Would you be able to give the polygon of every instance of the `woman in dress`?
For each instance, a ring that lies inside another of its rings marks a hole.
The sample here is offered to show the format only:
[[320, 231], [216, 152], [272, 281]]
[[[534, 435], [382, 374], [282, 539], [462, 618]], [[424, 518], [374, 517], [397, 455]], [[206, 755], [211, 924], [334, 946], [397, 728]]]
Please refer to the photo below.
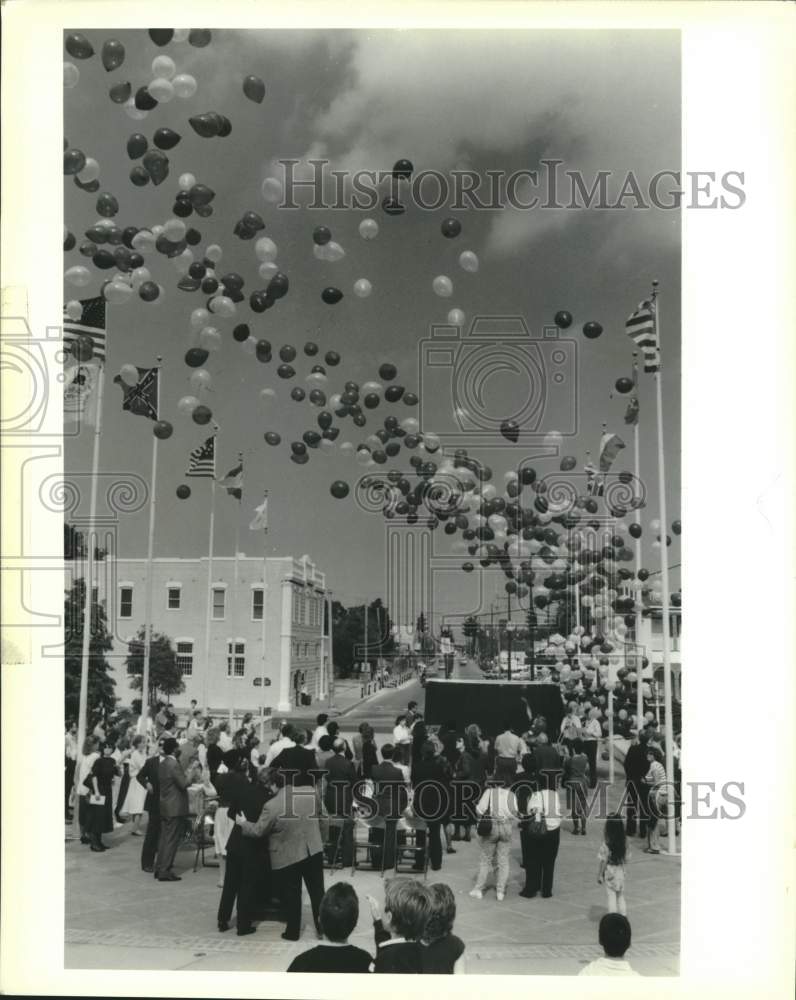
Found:
[[135, 779], [146, 763], [146, 741], [144, 736], [138, 735], [133, 738], [130, 756], [127, 762], [130, 782], [124, 804], [124, 810], [132, 820], [132, 836], [142, 836], [139, 827], [146, 797], [146, 788]]
[[[94, 762], [84, 784], [89, 793], [89, 802], [87, 812], [86, 828], [92, 852], [102, 852], [108, 849], [102, 842], [102, 834], [112, 832], [114, 828], [113, 808], [112, 799], [113, 781], [120, 771], [112, 755], [114, 748], [113, 743], [109, 741], [99, 745], [101, 754]], [[91, 796], [102, 797], [102, 802], [91, 803]]]

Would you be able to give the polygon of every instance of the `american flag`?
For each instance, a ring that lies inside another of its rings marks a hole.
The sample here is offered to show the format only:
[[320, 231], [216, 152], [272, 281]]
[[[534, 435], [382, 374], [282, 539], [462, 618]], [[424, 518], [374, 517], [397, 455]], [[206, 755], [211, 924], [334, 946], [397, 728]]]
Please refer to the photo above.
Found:
[[158, 421], [159, 399], [159, 368], [138, 368], [138, 381], [135, 386], [127, 386], [118, 374], [113, 381], [121, 387], [124, 394], [122, 406], [124, 411], [129, 411], [136, 415], [146, 416], [154, 421]]
[[211, 436], [202, 445], [191, 452], [189, 460], [189, 467], [186, 473], [187, 477], [196, 477], [215, 478], [215, 437]]
[[655, 317], [654, 305], [648, 299], [638, 304], [636, 309], [626, 321], [626, 332], [642, 350], [644, 361], [644, 371], [648, 373], [657, 372], [660, 367], [660, 356]]
[[78, 320], [72, 320], [64, 311], [63, 324], [63, 336], [65, 348], [69, 351], [73, 342], [79, 338], [87, 336], [92, 339], [94, 351], [93, 356], [100, 364], [104, 365], [106, 357], [106, 301], [102, 296], [85, 300], [81, 300], [82, 314]]

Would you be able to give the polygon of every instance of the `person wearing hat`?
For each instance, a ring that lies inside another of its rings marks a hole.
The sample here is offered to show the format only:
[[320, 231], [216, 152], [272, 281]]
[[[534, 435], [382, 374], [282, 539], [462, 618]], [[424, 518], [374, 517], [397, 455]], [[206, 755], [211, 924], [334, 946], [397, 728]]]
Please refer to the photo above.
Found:
[[185, 819], [189, 812], [188, 788], [191, 783], [191, 776], [187, 776], [176, 756], [178, 744], [176, 738], [168, 737], [163, 742], [163, 756], [159, 765], [161, 830], [159, 838], [155, 876], [159, 881], [177, 881], [181, 879], [172, 870], [177, 851], [184, 829]]

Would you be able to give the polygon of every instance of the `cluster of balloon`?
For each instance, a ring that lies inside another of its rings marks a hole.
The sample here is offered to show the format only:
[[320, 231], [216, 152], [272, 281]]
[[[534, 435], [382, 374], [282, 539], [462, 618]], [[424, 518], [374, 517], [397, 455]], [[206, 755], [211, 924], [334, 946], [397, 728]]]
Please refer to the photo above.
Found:
[[202, 138], [225, 138], [231, 134], [232, 126], [228, 118], [218, 112], [210, 111], [189, 117], [189, 123], [196, 134]]
[[243, 240], [250, 240], [256, 237], [257, 233], [265, 229], [265, 223], [260, 215], [253, 211], [246, 211], [236, 223], [233, 230], [234, 234]]

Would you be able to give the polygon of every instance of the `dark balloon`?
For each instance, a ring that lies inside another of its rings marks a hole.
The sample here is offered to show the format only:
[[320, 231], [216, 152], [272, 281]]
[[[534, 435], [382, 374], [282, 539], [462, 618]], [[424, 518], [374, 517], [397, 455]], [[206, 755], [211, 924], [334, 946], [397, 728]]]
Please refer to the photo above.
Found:
[[73, 33], [66, 36], [65, 47], [68, 53], [74, 58], [83, 60], [94, 56], [94, 50], [92, 46], [85, 36], [79, 33]]
[[387, 214], [393, 216], [402, 215], [405, 211], [405, 206], [400, 203], [397, 199], [390, 197], [385, 197], [381, 204], [382, 210]]
[[323, 411], [317, 415], [317, 420], [318, 424], [324, 431], [330, 428], [333, 420], [332, 414], [327, 411]]
[[306, 445], [301, 441], [295, 441], [291, 443], [291, 449], [294, 455], [306, 455]]
[[245, 282], [242, 276], [234, 272], [230, 272], [222, 277], [221, 281], [227, 291], [240, 291], [243, 287]]
[[124, 104], [129, 100], [132, 93], [132, 84], [128, 81], [114, 84], [109, 90], [109, 96], [112, 102], [119, 104]]
[[196, 279], [191, 278], [191, 277], [187, 275], [182, 277], [178, 283], [177, 287], [181, 290], [193, 292], [198, 290], [200, 286], [200, 282]]
[[121, 66], [124, 61], [125, 55], [125, 49], [121, 42], [115, 39], [109, 39], [104, 44], [101, 53], [101, 59], [105, 70], [109, 72]]
[[257, 213], [253, 211], [246, 211], [242, 217], [241, 221], [244, 226], [255, 231], [259, 231], [265, 229], [265, 224], [261, 216]]
[[170, 128], [160, 128], [155, 131], [153, 138], [153, 142], [159, 149], [166, 150], [174, 148], [181, 140], [181, 136]]
[[99, 269], [109, 269], [115, 266], [115, 260], [112, 254], [108, 251], [103, 249], [98, 251], [92, 258], [94, 265]]
[[78, 176], [74, 176], [73, 180], [75, 184], [79, 189], [88, 193], [95, 193], [99, 190], [100, 184], [98, 178], [86, 183], [81, 182]]
[[135, 105], [137, 109], [147, 111], [152, 110], [158, 106], [158, 102], [149, 92], [146, 86], [141, 86], [135, 94]]
[[117, 199], [110, 193], [105, 192], [99, 195], [96, 204], [96, 210], [99, 215], [108, 218], [115, 216], [119, 210], [119, 205]]
[[283, 364], [278, 367], [277, 372], [278, 376], [283, 379], [288, 379], [294, 377], [296, 373], [294, 368], [288, 364]]
[[245, 96], [254, 102], [258, 104], [262, 102], [265, 96], [265, 83], [258, 77], [250, 75], [243, 80], [243, 91]]
[[365, 407], [368, 409], [374, 409], [379, 406], [380, 401], [380, 397], [375, 393], [370, 393], [365, 395], [363, 402]]
[[309, 394], [309, 399], [312, 404], [316, 406], [322, 406], [326, 405], [326, 395], [322, 390], [315, 388]]
[[142, 164], [149, 174], [155, 187], [163, 182], [167, 177], [169, 173], [169, 161], [165, 154], [158, 150], [149, 150], [143, 157]]
[[176, 493], [177, 497], [184, 500], [190, 497], [191, 493], [190, 488], [186, 485], [181, 485], [177, 488]]
[[268, 286], [268, 293], [272, 299], [278, 299], [283, 297], [287, 294], [289, 287], [289, 280], [287, 275], [281, 272], [277, 272], [271, 279]]
[[64, 238], [63, 245], [63, 251], [68, 252], [74, 249], [76, 245], [76, 237], [71, 232], [67, 232]]
[[634, 387], [634, 383], [632, 379], [628, 377], [621, 377], [615, 381], [615, 388], [618, 393], [623, 394], [629, 393]]
[[149, 29], [148, 33], [152, 42], [158, 46], [162, 47], [168, 44], [172, 39], [174, 35], [174, 29]]
[[379, 377], [385, 381], [393, 380], [397, 375], [397, 369], [394, 364], [385, 362], [378, 369]]
[[215, 198], [215, 192], [207, 186], [203, 184], [195, 184], [188, 193], [189, 198], [194, 207], [206, 206]]
[[220, 115], [212, 112], [207, 112], [189, 118], [189, 123], [196, 133], [198, 135], [203, 138], [209, 138], [217, 136], [223, 124]]
[[343, 481], [339, 480], [331, 483], [330, 491], [332, 496], [337, 499], [343, 499], [348, 496], [350, 489], [349, 485]]
[[554, 321], [557, 327], [561, 329], [566, 329], [572, 324], [573, 320], [572, 314], [565, 310], [560, 310], [555, 314]]
[[209, 276], [203, 279], [201, 286], [202, 291], [206, 294], [211, 295], [217, 291], [219, 286], [219, 283], [216, 278]]
[[161, 440], [165, 440], [171, 437], [173, 430], [173, 425], [166, 421], [158, 421], [154, 424], [153, 431], [154, 435]]
[[202, 237], [200, 232], [194, 228], [188, 228], [185, 238], [188, 245], [195, 246], [201, 242]]
[[294, 401], [298, 402], [302, 402], [306, 397], [306, 393], [304, 389], [296, 385], [291, 391], [291, 397]]
[[226, 116], [221, 116], [221, 124], [217, 134], [219, 138], [224, 138], [231, 134], [232, 126], [230, 121]]
[[139, 288], [139, 295], [142, 300], [148, 302], [155, 301], [159, 296], [160, 290], [157, 284], [152, 281], [146, 281], [141, 284]]
[[206, 362], [209, 357], [209, 352], [204, 349], [195, 347], [188, 350], [185, 356], [185, 363], [190, 367], [195, 368], [199, 368]]
[[285, 345], [280, 348], [279, 354], [280, 358], [283, 362], [292, 362], [296, 357], [296, 349], [291, 345]]
[[501, 434], [508, 440], [516, 444], [519, 438], [520, 430], [519, 426], [514, 420], [507, 420], [502, 422], [500, 429]]
[[583, 335], [589, 339], [596, 339], [603, 333], [603, 327], [597, 321], [589, 321], [583, 325]]
[[71, 343], [69, 350], [78, 362], [84, 363], [89, 361], [93, 356], [94, 351], [93, 344], [93, 338], [87, 335], [75, 338]]
[[[249, 301], [250, 307], [254, 313], [262, 313], [269, 307], [269, 297], [267, 291], [260, 289], [262, 290], [256, 290], [250, 294]], [[271, 304], [274, 300], [270, 300]]]
[[148, 148], [148, 142], [145, 136], [139, 133], [134, 133], [128, 138], [127, 145], [127, 151], [129, 158], [134, 160], [139, 158], [144, 155]]
[[264, 434], [264, 438], [267, 444], [271, 446], [278, 446], [281, 442], [281, 436], [277, 432], [269, 431]]
[[324, 360], [331, 367], [337, 366], [340, 362], [341, 358], [339, 354], [335, 351], [330, 351], [326, 353]]
[[233, 330], [233, 337], [236, 342], [243, 343], [249, 338], [251, 334], [249, 326], [246, 324], [238, 324]]
[[520, 480], [524, 486], [533, 484], [536, 479], [536, 473], [534, 468], [525, 466], [520, 472]]
[[191, 29], [188, 39], [190, 45], [199, 48], [203, 48], [210, 44], [212, 37], [210, 29]]
[[304, 442], [308, 447], [315, 448], [319, 446], [321, 439], [321, 435], [316, 431], [312, 430], [308, 430], [303, 433], [302, 437]]
[[632, 522], [628, 529], [629, 534], [635, 539], [641, 538], [642, 533], [642, 529], [641, 525]]
[[174, 215], [180, 218], [188, 218], [193, 212], [193, 207], [188, 200], [179, 200], [174, 203], [172, 210]]
[[386, 388], [385, 393], [385, 400], [389, 403], [395, 403], [399, 401], [404, 394], [404, 387], [400, 385], [391, 385]]
[[408, 406], [416, 406], [418, 403], [418, 396], [414, 393], [408, 392], [404, 394], [403, 399], [404, 404]]
[[212, 412], [209, 407], [201, 404], [195, 408], [192, 413], [192, 418], [197, 424], [202, 425], [209, 423], [212, 418]]
[[414, 169], [413, 164], [407, 159], [400, 159], [395, 164], [392, 171], [393, 177], [400, 179], [409, 179]]
[[672, 522], [671, 528], [673, 533], [679, 536], [682, 530], [681, 520], [676, 520]]
[[577, 461], [575, 457], [571, 456], [563, 456], [560, 462], [560, 471], [572, 471], [576, 467]]
[[297, 464], [301, 465], [306, 464], [309, 460], [309, 455], [305, 453], [303, 454], [296, 454], [294, 453], [290, 455], [291, 460]]
[[86, 160], [85, 154], [80, 149], [70, 149], [64, 152], [64, 166], [63, 171], [65, 175], [76, 175], [85, 166]]
[[441, 232], [444, 237], [449, 238], [455, 238], [459, 236], [462, 230], [461, 224], [459, 220], [454, 218], [448, 218], [443, 221], [441, 225]]
[[321, 246], [329, 243], [332, 238], [332, 234], [329, 228], [325, 226], [317, 226], [313, 232], [312, 237], [315, 244]]
[[332, 287], [327, 287], [322, 291], [321, 296], [322, 300], [327, 304], [332, 305], [337, 304], [343, 297], [343, 293], [338, 288]]
[[363, 413], [357, 413], [352, 416], [352, 420], [356, 427], [362, 427], [366, 425], [366, 419]]

